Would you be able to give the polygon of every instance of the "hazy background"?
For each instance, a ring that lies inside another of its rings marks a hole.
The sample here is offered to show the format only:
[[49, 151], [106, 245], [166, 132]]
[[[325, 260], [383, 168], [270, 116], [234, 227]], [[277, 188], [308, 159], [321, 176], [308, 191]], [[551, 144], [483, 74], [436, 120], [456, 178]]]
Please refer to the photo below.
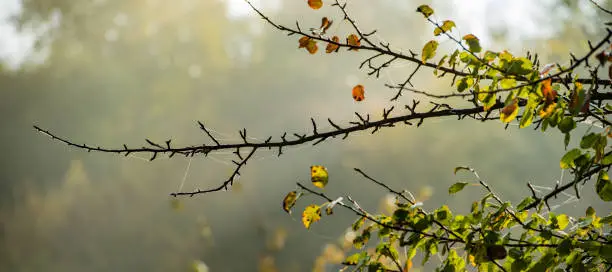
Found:
[[[201, 120], [224, 142], [239, 141], [238, 130], [246, 126], [250, 136], [260, 140], [287, 132], [305, 133], [311, 129], [310, 116], [319, 121], [319, 132], [330, 128], [324, 121], [329, 117], [341, 126], [352, 120], [354, 111], [379, 116], [394, 92], [383, 87], [384, 83], [402, 82], [414, 66], [397, 62], [376, 80], [356, 68], [367, 52], [310, 55], [297, 47], [298, 36], [287, 37], [259, 19], [242, 0], [133, 0], [0, 0], [0, 121], [0, 140], [0, 271], [188, 271], [197, 259], [214, 271], [275, 271], [311, 271], [322, 251], [331, 262], [340, 253], [341, 238], [354, 216], [340, 209], [305, 231], [298, 216], [305, 203], [321, 201], [305, 197], [291, 217], [281, 210], [281, 200], [297, 181], [308, 182], [310, 164], [323, 164], [330, 170], [330, 182], [324, 191], [332, 196], [350, 195], [364, 206], [376, 211], [386, 193], [352, 172], [355, 166], [394, 187], [410, 189], [431, 209], [446, 203], [462, 212], [468, 210], [472, 200], [483, 192], [475, 187], [449, 198], [446, 188], [458, 180], [471, 181], [470, 176], [453, 176], [452, 169], [459, 165], [471, 165], [505, 198], [517, 202], [528, 192], [525, 182], [551, 187], [561, 176], [558, 162], [563, 152], [561, 134], [520, 130], [514, 125], [505, 131], [499, 122], [481, 123], [450, 119], [426, 121], [422, 127], [399, 127], [371, 135], [367, 132], [350, 136], [347, 141], [331, 140], [319, 145], [290, 148], [278, 159], [275, 151], [259, 153], [242, 172], [243, 176], [231, 191], [172, 201], [168, 194], [177, 190], [184, 179], [184, 190], [214, 186], [227, 177], [233, 168], [228, 154], [148, 161], [148, 157], [92, 153], [70, 148], [32, 130], [34, 123], [80, 143], [112, 147], [144, 145], [145, 138], [160, 142], [171, 139], [176, 146], [209, 142], [195, 122]], [[518, 54], [537, 51], [544, 60], [566, 62], [569, 50], [579, 57], [587, 48], [584, 39], [599, 39], [603, 22], [611, 20], [585, 1], [492, 1], [370, 1], [350, 1], [349, 10], [365, 31], [379, 29], [374, 39], [387, 41], [397, 48], [419, 50], [431, 37], [433, 28], [414, 10], [420, 3], [432, 4], [438, 19], [454, 19], [458, 26], [457, 36], [472, 33], [480, 37], [484, 46], [496, 50], [509, 49]], [[313, 12], [304, 1], [252, 0], [275, 21], [292, 27], [298, 19], [303, 28], [318, 27], [323, 15], [335, 19], [331, 31], [345, 37], [350, 28], [335, 9], [327, 5]], [[578, 216], [591, 204], [603, 215], [612, 209], [598, 201], [589, 182], [581, 204], [565, 204], [559, 209]], [[423, 69], [413, 81], [418, 88], [447, 91], [449, 80], [432, 81], [431, 70]], [[357, 82], [366, 85], [366, 101], [354, 103], [349, 91]], [[440, 52], [454, 50], [453, 42], [441, 38]], [[405, 95], [395, 105], [398, 110], [417, 96]], [[338, 268], [318, 260], [318, 266], [328, 272]], [[612, 1], [597, 1], [609, 9]]]

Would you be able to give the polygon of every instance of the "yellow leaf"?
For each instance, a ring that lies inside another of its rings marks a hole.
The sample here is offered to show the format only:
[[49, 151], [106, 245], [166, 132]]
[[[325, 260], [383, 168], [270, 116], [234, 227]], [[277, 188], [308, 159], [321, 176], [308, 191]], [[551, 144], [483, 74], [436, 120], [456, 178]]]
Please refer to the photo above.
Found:
[[298, 195], [296, 191], [292, 191], [288, 193], [283, 200], [283, 211], [284, 209], [287, 213], [291, 214], [291, 209], [295, 204], [295, 203], [299, 196]]
[[434, 12], [432, 8], [427, 5], [422, 5], [417, 8], [417, 12], [418, 12], [424, 15], [425, 18], [427, 18], [433, 14]]
[[313, 185], [320, 188], [324, 188], [328, 182], [328, 174], [327, 170], [324, 166], [318, 165], [314, 165], [312, 166], [311, 167], [311, 181]]
[[444, 33], [450, 31], [454, 26], [455, 28], [455, 24], [454, 22], [449, 20], [445, 20], [441, 26], [436, 28], [434, 31], [434, 35], [437, 36], [438, 36], [442, 33]]
[[430, 40], [432, 41], [427, 42], [423, 48], [422, 51], [422, 62], [424, 63], [428, 60], [433, 58], [435, 56], [438, 45], [438, 42], [434, 40]]
[[538, 113], [541, 118], [546, 118], [550, 116], [553, 112], [556, 107], [556, 103], [553, 102], [553, 103], [543, 105]]
[[305, 227], [305, 228], [309, 229], [311, 224], [320, 220], [321, 216], [321, 210], [319, 206], [317, 205], [312, 204], [312, 205], [307, 206], [303, 212], [302, 217], [302, 221]]
[[501, 110], [500, 117], [501, 121], [505, 123], [508, 123], [515, 119], [518, 114], [518, 107], [517, 98], [513, 99], [511, 103], [506, 106]]

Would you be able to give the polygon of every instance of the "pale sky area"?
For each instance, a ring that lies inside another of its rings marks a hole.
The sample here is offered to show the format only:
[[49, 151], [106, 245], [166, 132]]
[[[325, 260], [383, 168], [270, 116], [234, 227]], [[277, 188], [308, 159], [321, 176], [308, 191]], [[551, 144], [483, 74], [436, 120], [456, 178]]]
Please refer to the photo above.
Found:
[[18, 33], [16, 29], [11, 24], [9, 21], [11, 16], [19, 13], [21, 9], [21, 0], [0, 0], [0, 25], [0, 60], [10, 67], [15, 68], [21, 63], [22, 63], [26, 56], [31, 50], [34, 41], [34, 37], [32, 34]]
[[[443, 10], [436, 13], [440, 16], [448, 16], [442, 19], [453, 18], [460, 27], [460, 31], [474, 33], [481, 39], [481, 43], [486, 47], [490, 42], [490, 35], [488, 26], [497, 27], [504, 27], [511, 30], [506, 34], [509, 42], [536, 37], [547, 37], [553, 34], [548, 17], [543, 15], [546, 11], [536, 7], [533, 0], [516, 0], [510, 1], [488, 0], [435, 0], [433, 6]], [[18, 33], [8, 20], [14, 15], [19, 13], [21, 9], [21, 0], [0, 0], [0, 55], [0, 59], [10, 67], [18, 67], [32, 50], [34, 39], [34, 33]], [[227, 17], [236, 19], [256, 15], [243, 0], [224, 0], [227, 5]], [[281, 8], [281, 0], [251, 0], [254, 5], [270, 12], [276, 11]], [[582, 12], [594, 12], [593, 8], [585, 7]], [[556, 0], [539, 0], [543, 3], [548, 3]], [[588, 4], [586, 0], [580, 2], [584, 5]], [[489, 25], [485, 25], [482, 21], [487, 21]], [[498, 8], [503, 2], [503, 9]]]

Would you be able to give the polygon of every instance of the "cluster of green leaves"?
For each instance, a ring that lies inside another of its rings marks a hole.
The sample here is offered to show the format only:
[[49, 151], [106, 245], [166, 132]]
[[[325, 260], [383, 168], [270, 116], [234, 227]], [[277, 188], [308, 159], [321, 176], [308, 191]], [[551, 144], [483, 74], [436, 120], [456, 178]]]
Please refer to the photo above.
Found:
[[[572, 169], [578, 180], [596, 166], [600, 166], [596, 190], [601, 199], [605, 201], [612, 201], [612, 184], [608, 177], [607, 170], [612, 162], [612, 153], [606, 153], [607, 138], [612, 136], [610, 122], [606, 120], [606, 114], [612, 111], [612, 105], [606, 104], [601, 107], [591, 104], [590, 97], [596, 89], [587, 90], [573, 73], [574, 67], [565, 68], [558, 66], [557, 74], [550, 74], [554, 66], [548, 65], [539, 70], [531, 57], [516, 57], [507, 51], [497, 52], [489, 51], [479, 54], [482, 50], [477, 37], [472, 34], [467, 34], [459, 41], [449, 34], [455, 26], [454, 22], [447, 20], [440, 24], [430, 19], [434, 12], [428, 5], [422, 5], [416, 10], [436, 27], [434, 31], [435, 37], [444, 34], [458, 42], [463, 50], [456, 49], [452, 54], [443, 56], [438, 63], [438, 68], [445, 65], [452, 69], [459, 68], [467, 73], [455, 82], [456, 89], [460, 94], [469, 90], [474, 94], [474, 102], [480, 104], [487, 111], [502, 100], [505, 106], [500, 110], [499, 117], [504, 124], [518, 119], [519, 128], [525, 128], [537, 122], [542, 132], [554, 126], [565, 135], [565, 149], [569, 145], [572, 131], [577, 127], [577, 119], [589, 117], [594, 117], [606, 125], [604, 132], [589, 132], [582, 137], [579, 148], [569, 150], [561, 159], [561, 168]], [[435, 58], [438, 42], [432, 39], [424, 45], [422, 52], [422, 62]], [[612, 61], [606, 50], [598, 54], [599, 63], [597, 67], [603, 66]], [[554, 84], [552, 79], [563, 75], [566, 79]], [[433, 73], [437, 74], [437, 68]]]
[[[345, 259], [342, 264], [372, 271], [405, 271], [411, 268], [413, 258], [421, 253], [421, 265], [430, 262], [432, 256], [439, 254], [445, 257], [438, 267], [438, 271], [464, 271], [469, 266], [475, 267], [482, 271], [558, 271], [555, 269], [570, 268], [574, 271], [601, 271], [612, 262], [612, 243], [605, 229], [612, 226], [612, 214], [602, 217], [597, 216], [593, 208], [589, 207], [583, 217], [574, 218], [564, 214], [530, 212], [522, 209], [531, 203], [528, 199], [522, 201], [514, 207], [511, 202], [504, 202], [492, 191], [485, 182], [474, 183], [458, 182], [449, 187], [449, 195], [456, 194], [470, 185], [483, 187], [486, 193], [481, 199], [472, 203], [469, 214], [455, 214], [446, 204], [430, 212], [425, 211], [420, 203], [412, 201], [401, 193], [395, 193], [396, 200], [390, 214], [382, 213], [378, 214], [367, 212], [351, 199], [352, 205], [343, 203], [341, 198], [318, 205], [312, 204], [305, 207], [302, 218], [305, 228], [311, 228], [311, 224], [321, 219], [321, 208], [326, 207], [326, 215], [331, 215], [334, 207], [338, 205], [353, 211], [359, 216], [350, 228], [355, 235], [351, 243], [357, 252]], [[288, 213], [300, 196], [309, 194], [330, 199], [321, 193], [303, 187], [300, 192], [293, 191], [288, 194], [283, 205]], [[457, 170], [472, 170], [460, 166]]]
[[[300, 185], [301, 190], [289, 192], [282, 206], [288, 213], [301, 196], [311, 194], [327, 200], [321, 205], [312, 204], [306, 207], [302, 215], [304, 225], [307, 229], [322, 218], [321, 208], [326, 207], [325, 215], [331, 215], [334, 207], [339, 205], [354, 212], [358, 217], [351, 228], [355, 235], [352, 244], [358, 252], [345, 259], [344, 264], [371, 271], [406, 271], [412, 267], [412, 259], [420, 252], [423, 266], [437, 253], [444, 257], [438, 267], [438, 271], [463, 271], [472, 266], [484, 271], [602, 271], [612, 269], [612, 241], [609, 230], [612, 225], [612, 214], [600, 218], [590, 206], [584, 216], [578, 218], [542, 210], [549, 198], [570, 187], [559, 189], [553, 194], [543, 197], [534, 195], [525, 198], [514, 207], [512, 203], [503, 201], [476, 175], [476, 183], [459, 182], [448, 188], [451, 195], [463, 190], [468, 184], [483, 187], [486, 193], [481, 199], [472, 203], [470, 214], [456, 214], [446, 205], [429, 212], [403, 194], [385, 187], [395, 194], [396, 201], [391, 214], [374, 214], [366, 211], [351, 199], [349, 204], [342, 203], [342, 198], [333, 199]], [[484, 51], [476, 35], [468, 34], [459, 39], [450, 34], [457, 25], [449, 19], [439, 23], [431, 19], [435, 11], [430, 7], [422, 4], [416, 10], [435, 26], [434, 38], [423, 45], [420, 61], [424, 64], [436, 57], [439, 44], [435, 37], [444, 35], [457, 43], [461, 48], [440, 58], [433, 74], [439, 77], [445, 76], [447, 72], [437, 75], [442, 66], [454, 71], [453, 85], [461, 97], [472, 97], [473, 102], [490, 112], [497, 104], [501, 123], [517, 122], [521, 129], [535, 124], [542, 132], [555, 127], [565, 136], [564, 147], [568, 148], [572, 131], [577, 127], [577, 123], [591, 116], [604, 124], [604, 129], [591, 128], [582, 136], [579, 146], [568, 151], [560, 160], [560, 167], [571, 171], [575, 178], [570, 184], [578, 190], [578, 183], [597, 175], [595, 189], [602, 201], [612, 201], [612, 184], [607, 172], [612, 164], [612, 156], [607, 139], [612, 136], [612, 127], [606, 117], [612, 110], [612, 105], [591, 103], [590, 98], [597, 87], [593, 84], [587, 89], [573, 72], [583, 60], [575, 59], [571, 67], [548, 65], [540, 69], [536, 56], [515, 56], [507, 51], [496, 52], [488, 50]], [[360, 37], [352, 33], [347, 40], [350, 49], [358, 50]], [[600, 62], [595, 69], [609, 64], [612, 60], [605, 51], [597, 55]], [[312, 174], [311, 178], [315, 186], [322, 188], [329, 180], [325, 169], [325, 184], [321, 185], [320, 178]], [[300, 41], [300, 46], [308, 48], [305, 42], [312, 39], [304, 36]], [[335, 47], [327, 52], [337, 51], [338, 38], [329, 43]], [[465, 167], [459, 167], [454, 171], [466, 170], [475, 171]], [[328, 27], [323, 19], [322, 31]]]

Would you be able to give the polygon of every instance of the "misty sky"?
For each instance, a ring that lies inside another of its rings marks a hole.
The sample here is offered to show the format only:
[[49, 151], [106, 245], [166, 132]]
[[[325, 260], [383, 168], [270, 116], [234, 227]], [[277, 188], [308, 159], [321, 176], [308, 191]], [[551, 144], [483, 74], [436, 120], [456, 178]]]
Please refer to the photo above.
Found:
[[[439, 12], [438, 16], [448, 16], [454, 18], [460, 27], [460, 31], [475, 33], [481, 40], [484, 47], [490, 45], [491, 37], [490, 29], [503, 28], [508, 30], [506, 34], [510, 42], [537, 37], [548, 37], [554, 34], [551, 22], [547, 21], [549, 17], [541, 15], [546, 13], [545, 6], [555, 0], [542, 0], [537, 7], [533, 0], [519, 0], [504, 2], [504, 9], [499, 9], [495, 0], [474, 0], [470, 1], [454, 0], [450, 1], [444, 0], [438, 0], [433, 3], [434, 9]], [[30, 30], [19, 33], [9, 21], [11, 16], [20, 12], [21, 8], [21, 0], [0, 0], [0, 25], [0, 57], [9, 67], [16, 68], [24, 61], [32, 49], [34, 41], [34, 32]], [[227, 0], [226, 16], [235, 20], [246, 16], [255, 16], [248, 5], [242, 0]], [[281, 8], [281, 0], [252, 0], [253, 4], [264, 9], [269, 12], [275, 12]], [[595, 13], [593, 7], [587, 3], [582, 3], [581, 10], [587, 13]], [[490, 26], [482, 24], [483, 20], [490, 22]], [[453, 5], [448, 5], [449, 1]]]

